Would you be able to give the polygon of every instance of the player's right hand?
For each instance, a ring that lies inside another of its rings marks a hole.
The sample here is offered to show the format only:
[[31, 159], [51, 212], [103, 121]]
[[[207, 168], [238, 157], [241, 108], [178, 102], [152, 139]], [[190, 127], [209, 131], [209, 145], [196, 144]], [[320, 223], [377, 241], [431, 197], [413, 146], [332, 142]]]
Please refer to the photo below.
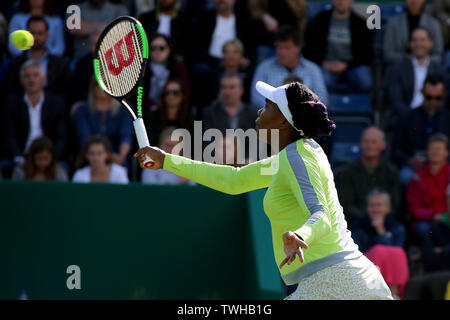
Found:
[[297, 237], [294, 232], [288, 231], [283, 234], [282, 238], [284, 245], [284, 250], [287, 257], [282, 261], [280, 265], [280, 269], [287, 263], [289, 266], [295, 259], [296, 255], [298, 255], [300, 262], [303, 263], [304, 261], [304, 255], [302, 249], [307, 249], [308, 245]]
[[138, 150], [134, 155], [135, 158], [137, 158], [140, 164], [141, 168], [145, 168], [144, 163], [146, 159], [145, 155], [147, 155], [156, 163], [149, 169], [159, 169], [163, 168], [164, 161], [165, 157], [165, 152], [157, 147], [148, 146]]

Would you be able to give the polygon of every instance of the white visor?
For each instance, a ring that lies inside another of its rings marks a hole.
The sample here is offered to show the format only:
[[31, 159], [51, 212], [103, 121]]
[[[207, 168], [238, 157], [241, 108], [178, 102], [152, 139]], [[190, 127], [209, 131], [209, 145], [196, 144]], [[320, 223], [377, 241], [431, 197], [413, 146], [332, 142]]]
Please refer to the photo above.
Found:
[[288, 85], [280, 86], [276, 88], [262, 81], [258, 81], [256, 84], [256, 90], [263, 96], [277, 105], [279, 109], [286, 119], [292, 126], [295, 129], [300, 132], [301, 130], [297, 129], [294, 125], [293, 118], [288, 106], [288, 102], [286, 94], [286, 89]]

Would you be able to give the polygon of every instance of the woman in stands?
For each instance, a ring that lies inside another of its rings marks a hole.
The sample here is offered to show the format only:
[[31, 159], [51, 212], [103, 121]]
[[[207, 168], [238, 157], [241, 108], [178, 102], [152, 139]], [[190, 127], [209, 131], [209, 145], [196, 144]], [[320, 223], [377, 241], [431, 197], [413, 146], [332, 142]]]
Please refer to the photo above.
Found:
[[103, 135], [96, 134], [96, 135], [91, 136], [83, 146], [76, 163], [77, 169], [72, 179], [73, 182], [89, 183], [93, 182], [116, 183], [127, 184], [129, 181], [126, 168], [112, 162], [112, 154], [109, 140]]
[[32, 180], [53, 180], [68, 181], [68, 175], [63, 166], [56, 161], [56, 157], [54, 145], [50, 139], [46, 137], [42, 137], [34, 140], [31, 144], [27, 155], [25, 164], [16, 166], [13, 171], [12, 175], [12, 179], [17, 180], [27, 179]]
[[[274, 146], [279, 145], [281, 151], [270, 157], [239, 168], [196, 161], [172, 154], [166, 153], [157, 148], [151, 147], [142, 148], [135, 155], [142, 165], [146, 154], [156, 161], [154, 169], [165, 169], [209, 187], [230, 194], [237, 194], [268, 187], [264, 200], [264, 209], [271, 222], [274, 253], [282, 278], [287, 285], [298, 284], [297, 289], [286, 299], [393, 299], [392, 295], [377, 267], [359, 251], [348, 230], [343, 211], [339, 202], [329, 162], [323, 150], [312, 138], [330, 135], [336, 125], [328, 117], [326, 108], [309, 88], [298, 82], [275, 88], [259, 80], [256, 84], [256, 90], [266, 98], [266, 105], [258, 111], [256, 122], [259, 138]], [[262, 133], [261, 129], [268, 130], [266, 139]]]

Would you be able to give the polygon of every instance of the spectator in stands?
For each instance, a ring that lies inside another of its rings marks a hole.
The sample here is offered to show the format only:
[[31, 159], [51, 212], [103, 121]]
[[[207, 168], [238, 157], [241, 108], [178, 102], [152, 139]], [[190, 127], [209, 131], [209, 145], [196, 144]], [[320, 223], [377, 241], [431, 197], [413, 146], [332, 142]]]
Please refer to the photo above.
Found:
[[18, 96], [14, 94], [9, 95], [6, 100], [2, 126], [5, 130], [4, 137], [7, 142], [7, 153], [10, 158], [13, 158], [15, 163], [24, 163], [24, 156], [27, 154], [31, 144], [37, 137], [46, 136], [55, 144], [56, 156], [58, 160], [65, 160], [65, 154], [67, 138], [67, 119], [64, 108], [64, 103], [61, 98], [43, 90], [46, 79], [40, 63], [34, 60], [29, 60], [23, 64], [20, 70], [20, 75], [21, 81], [26, 93], [22, 96]]
[[430, 230], [432, 221], [437, 222], [441, 220], [443, 214], [447, 211], [446, 190], [450, 182], [450, 165], [447, 161], [449, 153], [449, 146], [448, 137], [442, 134], [438, 133], [430, 137], [427, 148], [428, 162], [418, 170], [411, 180], [408, 190], [407, 197], [409, 210], [414, 218], [414, 222], [413, 229], [422, 241]]
[[[48, 41], [46, 41], [46, 49], [51, 55], [62, 56], [65, 51], [65, 37], [64, 33], [65, 25], [62, 19], [53, 13], [53, 0], [19, 0], [19, 12], [14, 15], [11, 20], [9, 26], [9, 34], [16, 30], [28, 29], [28, 20], [33, 16], [37, 16], [43, 18], [47, 25], [48, 36]], [[10, 42], [9, 45], [9, 50], [12, 56], [17, 56], [22, 54], [22, 50], [18, 49]]]
[[410, 43], [411, 57], [405, 57], [397, 64], [393, 65], [387, 73], [386, 89], [387, 101], [389, 107], [394, 117], [398, 120], [398, 116], [404, 115], [410, 110], [420, 107], [423, 103], [422, 89], [427, 74], [435, 74], [442, 73], [443, 68], [441, 64], [430, 60], [430, 52], [433, 46], [433, 42], [429, 32], [426, 28], [418, 27], [412, 31]]
[[89, 183], [94, 182], [103, 182], [127, 184], [129, 181], [126, 168], [123, 167], [113, 162], [109, 139], [102, 135], [95, 134], [88, 139], [84, 144], [77, 160], [76, 167], [77, 169], [72, 179], [73, 182]]
[[403, 248], [404, 248], [406, 236], [406, 228], [394, 218], [391, 213], [391, 205], [390, 198], [388, 193], [379, 189], [375, 189], [370, 191], [367, 197], [367, 214], [357, 219], [354, 223], [351, 229], [353, 239], [360, 249], [380, 270], [386, 282], [390, 288], [393, 296], [401, 297], [405, 286], [409, 278], [408, 262], [406, 253]]
[[448, 298], [448, 283], [450, 280], [450, 271], [441, 271], [422, 275], [418, 275], [410, 279], [405, 289], [403, 300], [443, 300]]
[[442, 215], [439, 221], [432, 221], [430, 231], [426, 236], [424, 240], [423, 251], [423, 256], [425, 271], [428, 272], [434, 272], [440, 270], [450, 270], [450, 222], [449, 218], [450, 212], [450, 184], [449, 184], [446, 191], [447, 205], [447, 209], [446, 213]]
[[222, 74], [230, 72], [235, 73], [239, 73], [244, 84], [244, 91], [243, 100], [248, 102], [250, 97], [250, 90], [251, 78], [253, 70], [251, 65], [249, 65], [249, 60], [244, 55], [244, 47], [242, 42], [238, 39], [233, 39], [224, 43], [223, 48], [222, 46], [223, 57], [217, 67], [212, 69], [211, 75], [206, 79], [207, 75], [205, 73], [205, 76], [202, 94], [208, 102], [217, 99], [220, 88], [220, 79]]
[[301, 78], [304, 84], [316, 93], [325, 105], [328, 101], [328, 94], [321, 70], [316, 64], [307, 59], [300, 56], [301, 48], [301, 42], [300, 35], [297, 29], [287, 26], [282, 26], [277, 33], [275, 42], [276, 52], [276, 57], [270, 58], [259, 64], [256, 68], [251, 87], [251, 103], [256, 106], [260, 107], [264, 105], [264, 98], [255, 90], [257, 81], [263, 81], [275, 87], [283, 84], [284, 80], [291, 75], [295, 75]]
[[[220, 79], [221, 75], [225, 73], [234, 72], [239, 73], [244, 84], [244, 92], [243, 101], [249, 102], [250, 97], [250, 93], [251, 77], [253, 72], [253, 68], [250, 64], [248, 59], [245, 56], [245, 51], [243, 43], [238, 39], [233, 39], [224, 43], [223, 48], [222, 46], [223, 57], [220, 64], [219, 69], [215, 77], [216, 81]], [[220, 85], [221, 84], [217, 83], [216, 96]]]
[[[163, 170], [142, 170], [141, 179], [142, 183], [149, 184], [184, 184], [195, 185], [196, 183], [190, 180], [183, 177], [177, 175], [171, 172]], [[167, 127], [162, 131], [160, 135], [159, 148], [168, 153], [172, 153], [173, 148], [180, 142], [171, 138], [172, 134], [176, 129], [176, 127]]]
[[347, 85], [350, 92], [368, 92], [372, 86], [372, 76], [370, 67], [372, 62], [373, 44], [373, 33], [366, 25], [366, 20], [361, 17], [350, 8], [354, 0], [333, 0], [333, 8], [323, 11], [313, 18], [306, 29], [305, 38], [305, 46], [303, 53], [306, 58], [321, 66], [325, 82], [329, 92], [337, 92], [341, 83]]
[[148, 116], [144, 115], [144, 120], [148, 128], [152, 128], [149, 131], [149, 136], [150, 144], [158, 144], [160, 141], [159, 134], [165, 129], [169, 127], [182, 128], [190, 130], [192, 125], [193, 120], [186, 96], [186, 90], [181, 81], [177, 79], [169, 79], [162, 89], [160, 100], [161, 102], [158, 110], [151, 112]]
[[182, 60], [175, 57], [172, 51], [171, 40], [166, 36], [162, 34], [155, 34], [150, 42], [150, 63], [144, 79], [144, 108], [155, 111], [160, 103], [160, 97], [164, 86], [170, 78], [176, 78], [180, 79], [184, 88], [185, 98], [189, 104], [190, 90], [188, 76], [186, 67]]
[[199, 15], [197, 23], [193, 27], [195, 37], [192, 46], [191, 55], [193, 57], [193, 104], [201, 108], [211, 103], [211, 101], [204, 97], [205, 87], [214, 71], [219, 65], [223, 55], [222, 49], [225, 42], [237, 38], [243, 43], [246, 49], [246, 56], [252, 62], [254, 55], [254, 37], [253, 26], [250, 19], [239, 12], [234, 11], [235, 0], [215, 0], [215, 9], [207, 11]]
[[[271, 34], [273, 42], [273, 37], [281, 25], [290, 25], [298, 28], [300, 33], [303, 33], [306, 25], [306, 19], [307, 5], [305, 0], [296, 0], [292, 1], [284, 0], [248, 0], [249, 6], [252, 17], [262, 22], [266, 32], [263, 32], [264, 35]], [[271, 42], [267, 44], [273, 44]]]
[[254, 128], [258, 109], [252, 105], [243, 102], [242, 98], [244, 91], [243, 83], [242, 79], [238, 73], [224, 73], [220, 80], [220, 87], [219, 100], [215, 102], [204, 110], [203, 115], [203, 126], [205, 130], [211, 128], [217, 128], [224, 134], [226, 129], [243, 129], [244, 131], [250, 128]]
[[218, 147], [215, 151], [214, 160], [213, 162], [219, 164], [223, 164], [232, 166], [236, 167], [240, 167], [255, 161], [258, 159], [253, 159], [249, 157], [243, 159], [239, 159], [238, 149], [242, 146], [242, 141], [237, 137], [233, 135], [222, 135], [218, 140]]
[[172, 49], [175, 54], [183, 56], [188, 45], [190, 23], [184, 12], [177, 9], [177, 4], [180, 0], [156, 0], [156, 7], [154, 10], [148, 11], [140, 15], [139, 19], [148, 35], [152, 35], [155, 33], [162, 34], [173, 40], [173, 45]]
[[307, 5], [305, 0], [249, 0], [248, 3], [251, 16], [255, 19], [258, 24], [258, 31], [255, 35], [256, 39], [258, 54], [257, 61], [259, 62], [276, 54], [275, 53], [272, 48], [276, 33], [281, 25], [289, 25], [298, 29], [299, 33], [303, 36], [306, 25], [306, 19]]
[[[203, 130], [205, 131], [211, 128], [218, 129], [224, 136], [227, 129], [241, 129], [244, 131], [254, 128], [258, 110], [255, 106], [243, 102], [242, 98], [244, 91], [243, 83], [242, 79], [238, 73], [224, 73], [220, 80], [220, 88], [219, 99], [204, 110], [202, 120], [203, 118]], [[239, 164], [243, 164], [244, 160], [250, 156], [249, 151], [249, 141], [238, 141], [238, 143], [242, 143], [245, 149], [245, 159], [239, 159]]]
[[408, 187], [410, 181], [415, 172], [423, 166], [426, 160], [426, 151], [428, 140], [434, 133], [442, 133], [450, 138], [450, 112], [442, 106], [446, 93], [443, 76], [431, 74], [426, 77], [422, 91], [424, 98], [423, 106], [409, 111], [406, 115], [401, 117], [398, 124], [394, 129], [392, 137], [392, 156], [397, 165], [400, 169], [400, 181], [402, 186]]
[[222, 56], [222, 47], [225, 42], [237, 38], [241, 40], [246, 48], [248, 57], [252, 58], [252, 48], [253, 42], [252, 37], [254, 36], [252, 27], [249, 23], [248, 17], [242, 16], [240, 12], [235, 12], [234, 8], [236, 0], [215, 0], [215, 9], [207, 11], [198, 17], [198, 21], [195, 26], [195, 43], [196, 61], [206, 63], [213, 67], [218, 65]]
[[25, 164], [21, 165], [17, 165], [14, 169], [12, 176], [12, 180], [20, 180], [24, 179], [35, 180], [54, 180], [67, 181], [68, 177], [67, 173], [63, 166], [57, 162], [53, 144], [50, 139], [44, 137], [36, 139], [32, 142], [27, 155]]
[[383, 158], [383, 152], [386, 148], [386, 141], [383, 131], [375, 127], [368, 127], [362, 134], [360, 144], [362, 152], [361, 158], [345, 166], [338, 174], [338, 188], [339, 198], [343, 207], [346, 218], [350, 225], [356, 219], [361, 217], [365, 214], [367, 206], [366, 202], [369, 191], [375, 188], [380, 188], [387, 191], [391, 199], [393, 214], [399, 215], [400, 204], [401, 200], [400, 187], [397, 170], [393, 164]]
[[90, 81], [90, 88], [87, 102], [75, 109], [73, 113], [73, 118], [78, 140], [80, 146], [83, 146], [93, 134], [102, 134], [107, 137], [112, 148], [111, 160], [120, 165], [124, 164], [130, 151], [133, 140], [133, 135], [132, 118], [126, 109], [120, 106], [119, 102], [108, 95], [99, 87], [97, 82], [93, 76]]
[[424, 11], [426, 0], [405, 0], [406, 12], [392, 17], [388, 20], [384, 37], [383, 54], [385, 62], [389, 64], [398, 63], [406, 57], [409, 58], [411, 55], [408, 44], [411, 38], [412, 31], [418, 27], [423, 27], [429, 30], [433, 43], [431, 51], [431, 60], [441, 64], [443, 52], [443, 39], [439, 23], [434, 17]]
[[440, 22], [444, 45], [445, 50], [449, 50], [450, 48], [450, 3], [446, 0], [432, 0], [432, 6], [433, 14], [438, 20]]
[[[139, 16], [145, 13], [150, 11], [155, 10], [156, 6], [156, 0], [134, 0], [135, 14], [137, 16]], [[180, 2], [179, 1], [178, 6], [180, 5]]]
[[91, 77], [94, 72], [93, 65], [93, 57], [94, 53], [97, 43], [103, 29], [95, 29], [89, 37], [90, 48], [91, 48], [90, 52], [86, 54], [77, 60], [75, 60], [76, 62], [70, 77], [70, 89], [68, 93], [68, 97], [67, 106], [70, 111], [74, 106], [87, 100], [87, 96], [89, 91], [89, 86]]
[[20, 79], [20, 69], [23, 63], [29, 59], [33, 59], [39, 62], [42, 67], [43, 74], [46, 80], [44, 87], [46, 91], [61, 95], [65, 95], [69, 79], [70, 73], [69, 61], [65, 58], [54, 55], [48, 51], [46, 44], [49, 36], [48, 29], [49, 25], [43, 17], [33, 16], [28, 19], [27, 28], [34, 36], [34, 44], [31, 49], [24, 52], [11, 60], [7, 70], [5, 88], [6, 92], [10, 93], [14, 92], [23, 96], [23, 90]]
[[90, 52], [89, 37], [94, 30], [98, 29], [102, 29], [109, 23], [118, 17], [128, 15], [128, 9], [121, 4], [114, 4], [107, 0], [90, 0], [76, 4], [80, 7], [81, 17], [81, 28], [79, 29], [75, 28], [68, 31], [75, 37], [74, 42], [74, 57], [79, 58]]

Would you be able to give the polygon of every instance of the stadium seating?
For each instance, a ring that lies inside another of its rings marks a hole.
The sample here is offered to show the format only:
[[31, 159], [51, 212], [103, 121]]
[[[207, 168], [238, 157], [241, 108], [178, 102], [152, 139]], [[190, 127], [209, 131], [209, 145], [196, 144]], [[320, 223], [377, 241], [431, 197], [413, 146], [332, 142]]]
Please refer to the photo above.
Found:
[[331, 115], [360, 116], [365, 116], [371, 118], [372, 116], [372, 108], [370, 98], [367, 94], [361, 94], [349, 93], [347, 94], [330, 94], [329, 99], [328, 110]]
[[336, 129], [331, 137], [331, 145], [330, 160], [332, 168], [336, 171], [340, 167], [356, 159], [361, 155], [360, 144], [360, 137], [365, 128], [366, 128], [372, 124], [372, 120], [370, 118], [362, 116], [337, 116], [332, 118], [336, 124]]

